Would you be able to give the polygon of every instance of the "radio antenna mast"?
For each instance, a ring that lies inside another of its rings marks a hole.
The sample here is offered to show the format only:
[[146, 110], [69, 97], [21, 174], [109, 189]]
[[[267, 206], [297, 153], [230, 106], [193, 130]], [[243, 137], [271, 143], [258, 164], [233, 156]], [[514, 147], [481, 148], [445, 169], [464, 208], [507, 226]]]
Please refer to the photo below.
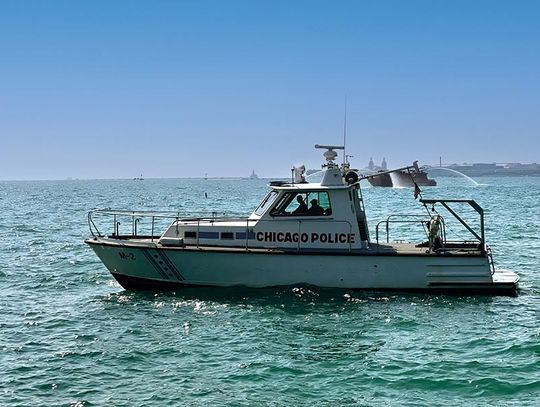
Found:
[[345, 96], [344, 116], [344, 120], [343, 139], [343, 164], [347, 163], [346, 162], [346, 141], [347, 121], [347, 97]]

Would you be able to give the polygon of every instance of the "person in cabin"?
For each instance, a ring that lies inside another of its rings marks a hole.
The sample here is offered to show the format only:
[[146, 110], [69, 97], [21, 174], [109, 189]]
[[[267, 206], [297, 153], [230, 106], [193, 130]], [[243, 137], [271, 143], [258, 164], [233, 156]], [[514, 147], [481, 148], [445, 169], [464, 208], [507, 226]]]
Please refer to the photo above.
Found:
[[312, 199], [310, 203], [311, 203], [311, 207], [308, 209], [307, 213], [308, 215], [317, 216], [324, 215], [324, 209], [320, 206], [319, 205], [317, 199]]
[[297, 195], [296, 199], [299, 205], [292, 213], [292, 215], [304, 215], [307, 213], [308, 209], [307, 205], [302, 195]]

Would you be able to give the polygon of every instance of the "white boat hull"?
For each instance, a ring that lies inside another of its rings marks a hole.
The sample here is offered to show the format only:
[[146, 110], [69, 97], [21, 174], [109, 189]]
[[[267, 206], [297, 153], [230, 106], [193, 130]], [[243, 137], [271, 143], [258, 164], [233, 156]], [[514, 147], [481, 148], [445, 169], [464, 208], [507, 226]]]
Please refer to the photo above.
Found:
[[185, 286], [232, 286], [265, 287], [305, 284], [323, 287], [353, 289], [396, 290], [499, 294], [515, 294], [519, 277], [513, 272], [491, 272], [487, 256], [378, 254], [338, 253], [303, 253], [279, 251], [203, 248], [179, 248], [159, 247], [152, 243], [135, 243], [112, 239], [92, 239], [87, 241], [108, 269], [125, 289], [168, 289]]

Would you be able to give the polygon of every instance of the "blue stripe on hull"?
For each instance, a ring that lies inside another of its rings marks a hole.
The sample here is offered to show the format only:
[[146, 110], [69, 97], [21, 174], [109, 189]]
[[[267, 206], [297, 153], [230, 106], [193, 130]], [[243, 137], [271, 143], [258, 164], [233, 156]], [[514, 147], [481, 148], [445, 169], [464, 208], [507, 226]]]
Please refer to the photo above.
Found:
[[[236, 232], [235, 236], [237, 240], [238, 239], [246, 239], [246, 232]], [[248, 238], [249, 240], [253, 240], [256, 239], [256, 236], [254, 232], [250, 231], [248, 234]]]

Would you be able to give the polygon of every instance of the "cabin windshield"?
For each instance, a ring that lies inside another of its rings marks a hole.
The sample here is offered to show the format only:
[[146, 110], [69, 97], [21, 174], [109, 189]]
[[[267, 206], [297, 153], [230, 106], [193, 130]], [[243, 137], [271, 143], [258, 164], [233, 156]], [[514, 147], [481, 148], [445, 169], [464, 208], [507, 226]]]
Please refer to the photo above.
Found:
[[270, 216], [326, 216], [331, 215], [332, 211], [329, 196], [327, 192], [319, 191], [310, 191], [301, 193], [293, 192], [285, 193], [270, 212]]
[[261, 202], [260, 204], [255, 211], [255, 215], [262, 216], [274, 201], [278, 195], [279, 194], [275, 191], [273, 190], [267, 194]]

